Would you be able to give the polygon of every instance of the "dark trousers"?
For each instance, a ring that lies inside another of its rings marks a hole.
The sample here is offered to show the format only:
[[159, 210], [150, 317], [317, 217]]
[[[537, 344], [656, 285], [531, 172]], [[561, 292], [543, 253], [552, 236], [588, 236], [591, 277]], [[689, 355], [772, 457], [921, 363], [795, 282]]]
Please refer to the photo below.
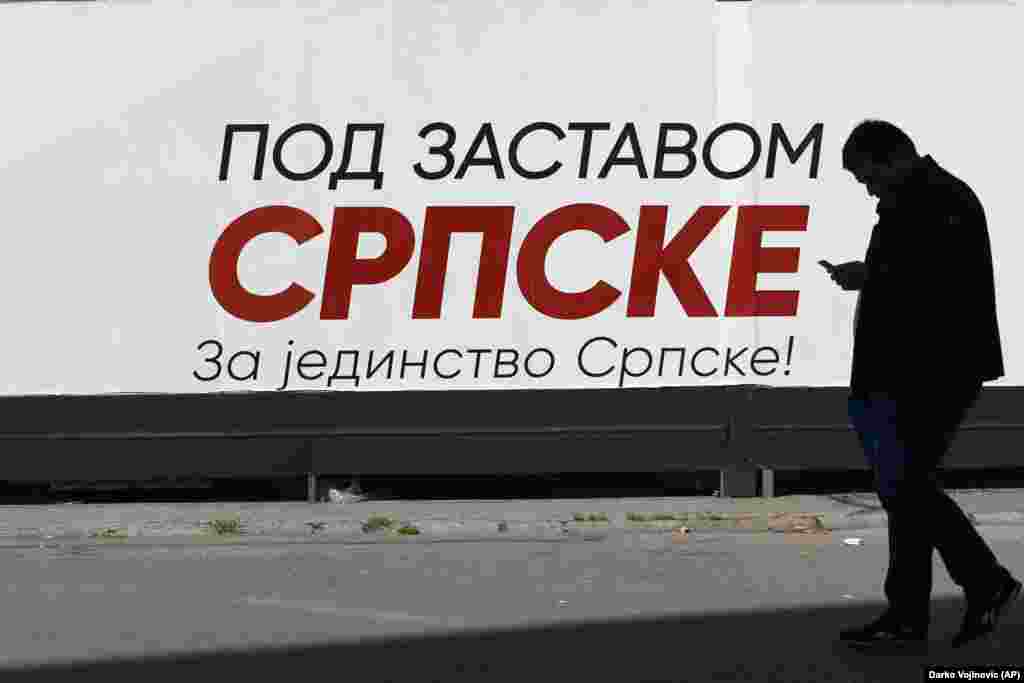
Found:
[[933, 551], [937, 549], [954, 582], [963, 588], [969, 601], [992, 592], [993, 580], [1007, 574], [967, 516], [945, 492], [937, 478], [937, 470], [967, 412], [980, 395], [981, 384], [896, 396], [874, 392], [866, 398], [849, 398], [849, 415], [874, 474], [877, 493], [888, 517], [889, 563], [884, 590], [891, 610], [907, 624], [922, 626], [929, 625], [932, 582]]

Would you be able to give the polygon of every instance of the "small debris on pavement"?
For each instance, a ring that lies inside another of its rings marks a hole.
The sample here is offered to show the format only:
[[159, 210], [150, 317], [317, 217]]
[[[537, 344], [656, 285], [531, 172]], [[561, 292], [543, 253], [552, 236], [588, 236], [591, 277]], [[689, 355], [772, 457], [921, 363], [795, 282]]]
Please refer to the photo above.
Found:
[[328, 490], [328, 498], [331, 503], [341, 504], [365, 501], [366, 496], [360, 493], [349, 490], [344, 490], [344, 491], [333, 488]]
[[855, 596], [848, 594], [844, 594], [842, 597], [845, 599], [855, 599]]
[[222, 536], [225, 535], [238, 535], [242, 533], [242, 524], [240, 518], [227, 517], [229, 518], [215, 518], [208, 521], [206, 525], [208, 530], [216, 535]]
[[784, 513], [776, 513], [769, 516], [769, 527], [777, 533], [798, 534], [826, 534], [830, 531], [825, 528], [820, 518], [816, 515]]
[[846, 538], [843, 542], [847, 545], [858, 546], [862, 544], [862, 538]]
[[573, 513], [573, 520], [578, 523], [597, 522], [608, 522], [610, 521], [606, 513]]
[[389, 530], [394, 526], [396, 522], [388, 517], [383, 515], [371, 515], [366, 522], [362, 524], [362, 530], [366, 533], [383, 530]]
[[[94, 538], [120, 538], [127, 537], [127, 532], [117, 527], [110, 527], [100, 530], [94, 531], [89, 535]], [[48, 535], [46, 538], [50, 538]]]
[[306, 522], [306, 525], [310, 527], [312, 535], [316, 533], [323, 530], [327, 524], [324, 522], [314, 521], [312, 522]]
[[509, 528], [508, 523], [504, 521], [500, 521], [497, 526], [499, 532], [507, 532]]

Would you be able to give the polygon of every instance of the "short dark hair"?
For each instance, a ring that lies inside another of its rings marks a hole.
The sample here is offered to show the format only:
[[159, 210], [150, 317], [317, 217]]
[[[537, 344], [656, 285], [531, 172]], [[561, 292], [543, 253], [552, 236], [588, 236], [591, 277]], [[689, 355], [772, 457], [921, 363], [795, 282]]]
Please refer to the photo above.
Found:
[[895, 125], [885, 121], [869, 119], [858, 124], [850, 134], [842, 149], [842, 161], [844, 169], [853, 171], [854, 167], [867, 160], [876, 164], [890, 164], [895, 160], [901, 160], [915, 157], [917, 153], [914, 143], [905, 132]]

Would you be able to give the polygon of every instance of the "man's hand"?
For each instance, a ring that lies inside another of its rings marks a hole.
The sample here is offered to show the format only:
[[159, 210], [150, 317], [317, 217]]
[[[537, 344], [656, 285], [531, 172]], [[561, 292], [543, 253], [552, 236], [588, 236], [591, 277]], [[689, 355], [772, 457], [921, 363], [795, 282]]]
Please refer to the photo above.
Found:
[[867, 270], [864, 262], [858, 261], [853, 261], [833, 266], [822, 264], [830, 274], [832, 280], [838, 284], [842, 289], [849, 291], [859, 290], [863, 287], [866, 277]]

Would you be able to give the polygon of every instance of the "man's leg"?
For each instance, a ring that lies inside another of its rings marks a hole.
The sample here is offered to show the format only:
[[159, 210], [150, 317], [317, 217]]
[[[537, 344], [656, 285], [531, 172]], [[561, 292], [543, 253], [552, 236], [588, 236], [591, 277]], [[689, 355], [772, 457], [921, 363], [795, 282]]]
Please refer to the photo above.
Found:
[[[913, 533], [912, 507], [901, 504], [897, 497], [897, 486], [904, 480], [908, 457], [896, 429], [896, 402], [885, 395], [876, 393], [869, 398], [849, 400], [850, 417], [874, 476], [874, 486], [889, 520], [889, 568], [886, 574], [885, 592], [892, 613], [908, 626], [920, 627], [928, 625], [927, 607], [932, 591], [932, 548], [928, 545], [929, 539]], [[908, 540], [898, 546], [896, 542], [904, 537]]]
[[920, 529], [929, 535], [931, 542], [938, 550], [954, 582], [964, 590], [968, 599], [986, 595], [1007, 573], [966, 514], [944, 490], [937, 479], [937, 469], [946, 455], [960, 425], [980, 393], [980, 387], [961, 390], [939, 405], [931, 417], [936, 431], [920, 430], [917, 441], [921, 450], [919, 466], [929, 478], [915, 478], [920, 484]]
[[930, 621], [930, 605], [933, 555], [932, 534], [922, 532], [929, 524], [924, 508], [932, 499], [921, 495], [923, 484], [921, 467], [915, 467], [911, 442], [905, 436], [907, 430], [898, 424], [901, 417], [897, 401], [890, 397], [881, 397], [871, 401], [871, 411], [878, 429], [878, 447], [876, 453], [878, 494], [888, 518], [889, 564], [884, 585], [885, 594], [892, 610], [905, 625], [926, 629]]
[[[967, 608], [961, 628], [952, 641], [954, 647], [961, 646], [992, 633], [1010, 608], [1020, 597], [1024, 588], [998, 561], [975, 527], [959, 507], [942, 489], [936, 480], [928, 495], [930, 519], [921, 524], [920, 528], [930, 530], [934, 544], [938, 547], [952, 579], [964, 589], [967, 599]], [[938, 435], [930, 451], [942, 450], [936, 460], [941, 461], [961, 422], [980, 392], [980, 386], [972, 390], [951, 392], [950, 397], [936, 413], [937, 422], [944, 421], [948, 427]]]
[[876, 430], [873, 425], [869, 411], [870, 403], [867, 399], [850, 397], [848, 401], [848, 415], [868, 464], [874, 474], [876, 470], [874, 452], [877, 446]]
[[[925, 610], [923, 618], [920, 610], [915, 612], [907, 607], [906, 601], [899, 598], [902, 593], [899, 587], [900, 573], [906, 561], [905, 555], [897, 555], [893, 527], [892, 497], [888, 493], [893, 472], [893, 449], [891, 443], [886, 446], [885, 460], [882, 459], [881, 443], [886, 427], [892, 420], [877, 401], [851, 398], [849, 402], [850, 417], [874, 474], [875, 487], [890, 519], [890, 567], [886, 577], [886, 594], [889, 599], [889, 608], [878, 618], [866, 625], [840, 631], [840, 640], [859, 646], [892, 645], [916, 647], [925, 643], [928, 623], [927, 598], [930, 593], [930, 574], [924, 602]], [[893, 560], [900, 560], [901, 564], [895, 565]]]

